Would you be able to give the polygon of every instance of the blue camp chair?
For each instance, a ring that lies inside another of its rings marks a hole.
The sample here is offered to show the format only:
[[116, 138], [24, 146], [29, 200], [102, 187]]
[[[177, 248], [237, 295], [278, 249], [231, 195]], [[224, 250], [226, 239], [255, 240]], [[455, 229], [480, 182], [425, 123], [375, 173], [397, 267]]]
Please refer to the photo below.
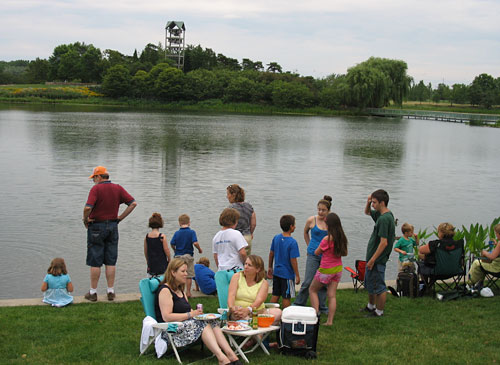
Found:
[[[141, 295], [140, 299], [146, 316], [149, 316], [157, 320], [155, 310], [155, 298], [159, 283], [163, 280], [163, 276], [157, 277], [142, 279], [139, 283], [139, 287]], [[142, 350], [140, 355], [142, 355], [163, 331], [167, 331], [169, 345], [172, 349], [179, 363], [182, 364], [178, 351], [171, 337], [171, 332], [175, 333], [177, 326], [181, 324], [180, 322], [170, 322], [166, 323], [158, 323], [153, 325], [154, 335], [150, 337], [146, 347]]]
[[241, 271], [238, 269], [232, 269], [228, 270], [218, 271], [215, 274], [215, 280], [220, 309], [226, 309], [228, 308], [227, 304], [228, 292], [229, 285], [232, 277], [235, 273]]

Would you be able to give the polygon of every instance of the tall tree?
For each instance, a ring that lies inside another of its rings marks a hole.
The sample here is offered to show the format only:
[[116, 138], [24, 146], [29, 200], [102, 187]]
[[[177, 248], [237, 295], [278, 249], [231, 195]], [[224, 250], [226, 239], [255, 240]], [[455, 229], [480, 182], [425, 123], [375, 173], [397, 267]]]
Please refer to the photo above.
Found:
[[78, 79], [87, 82], [100, 82], [103, 68], [102, 61], [102, 55], [100, 50], [92, 45], [87, 45], [84, 43], [76, 42], [76, 43], [65, 45], [65, 44], [55, 47], [53, 53], [49, 58], [50, 67], [49, 78], [52, 80], [73, 80]]
[[145, 64], [148, 63], [152, 65], [152, 66], [156, 65], [159, 61], [164, 59], [164, 57], [162, 57], [163, 51], [158, 46], [151, 43], [148, 43], [145, 47], [141, 54], [139, 58], [140, 61]]
[[468, 86], [463, 84], [455, 84], [452, 86], [451, 93], [451, 103], [459, 104], [463, 104], [467, 102], [468, 102]]
[[242, 61], [241, 66], [242, 70], [246, 71], [249, 70], [253, 70], [254, 68], [254, 62], [247, 58], [243, 58]]
[[224, 56], [224, 55], [220, 53], [218, 54], [217, 55], [217, 63], [218, 67], [223, 68], [234, 71], [238, 71], [242, 68], [241, 67], [237, 59], [232, 58]]
[[469, 89], [470, 97], [471, 104], [476, 105], [481, 105], [486, 108], [490, 108], [494, 104], [497, 99], [498, 90], [497, 85], [494, 78], [490, 75], [483, 73], [482, 75], [476, 76], [471, 85]]
[[378, 69], [384, 73], [390, 79], [389, 92], [387, 98], [384, 102], [384, 105], [388, 105], [390, 100], [394, 101], [395, 104], [402, 105], [403, 99], [407, 95], [409, 88], [411, 78], [406, 74], [407, 68], [406, 62], [399, 60], [394, 60], [383, 58], [378, 58], [372, 57], [363, 63], [370, 67]]
[[190, 45], [185, 49], [184, 68], [184, 72], [189, 72], [201, 68], [209, 70], [214, 69], [217, 65], [217, 57], [215, 53], [212, 49], [206, 48], [204, 49], [199, 45], [195, 47]]
[[282, 73], [282, 67], [276, 62], [269, 62], [271, 63], [267, 64], [267, 71], [270, 72], [274, 73], [279, 72], [277, 73]]
[[371, 107], [378, 108], [382, 107], [386, 105], [391, 91], [391, 82], [388, 76], [378, 68], [372, 67], [364, 63], [358, 65], [349, 69], [347, 75], [346, 80], [350, 87], [351, 91], [351, 97], [350, 104], [359, 108]]

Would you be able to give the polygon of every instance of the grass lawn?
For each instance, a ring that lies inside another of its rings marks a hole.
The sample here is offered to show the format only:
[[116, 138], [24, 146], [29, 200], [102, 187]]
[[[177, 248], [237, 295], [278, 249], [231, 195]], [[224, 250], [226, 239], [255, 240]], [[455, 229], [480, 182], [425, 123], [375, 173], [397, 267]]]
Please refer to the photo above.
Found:
[[[382, 318], [365, 318], [357, 311], [368, 302], [365, 291], [341, 290], [337, 293], [337, 311], [333, 327], [320, 327], [318, 344], [318, 359], [313, 361], [271, 353], [270, 358], [261, 351], [249, 354], [249, 360], [255, 364], [282, 364], [288, 360], [296, 364], [369, 364], [373, 363], [386, 364], [488, 364], [500, 362], [500, 352], [498, 340], [500, 297], [467, 299], [443, 302], [428, 297], [415, 299], [387, 297], [386, 315]], [[143, 356], [139, 357], [139, 342], [144, 314], [139, 301], [123, 303], [93, 303], [72, 305], [61, 309], [44, 306], [0, 308], [0, 362], [40, 364], [53, 363], [63, 364], [70, 363], [132, 363], [177, 364], [174, 356], [157, 360], [152, 347]], [[199, 346], [194, 346], [180, 356], [187, 362], [207, 357], [210, 353], [205, 349], [202, 354]], [[216, 298], [199, 298], [207, 313], [216, 310], [217, 302]], [[213, 358], [198, 363], [216, 364]]]
[[[402, 109], [416, 110], [435, 111], [445, 112], [468, 113], [491, 114], [500, 114], [500, 106], [493, 106], [492, 108], [488, 109], [478, 106], [472, 106], [469, 104], [456, 104], [450, 105], [450, 103], [444, 102], [434, 103], [436, 102], [424, 102], [408, 101], [403, 103]], [[400, 107], [392, 105], [387, 108], [395, 109]]]

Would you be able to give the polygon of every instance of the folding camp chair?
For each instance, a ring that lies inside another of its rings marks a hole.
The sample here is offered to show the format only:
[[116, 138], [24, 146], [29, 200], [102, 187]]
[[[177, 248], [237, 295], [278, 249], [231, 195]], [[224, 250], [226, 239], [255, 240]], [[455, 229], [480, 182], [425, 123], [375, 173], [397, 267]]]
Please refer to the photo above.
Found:
[[364, 284], [365, 270], [366, 265], [366, 261], [362, 260], [356, 260], [355, 263], [355, 270], [347, 266], [344, 267], [350, 274], [351, 277], [353, 282], [353, 286], [355, 290], [356, 293], [360, 287], [365, 285]]
[[232, 277], [236, 272], [241, 271], [238, 269], [230, 269], [228, 270], [217, 271], [215, 274], [215, 280], [217, 291], [218, 298], [219, 302], [219, 306], [222, 310], [227, 308], [227, 301], [229, 285]]
[[436, 264], [432, 272], [429, 276], [428, 289], [433, 288], [434, 293], [436, 293], [436, 289], [446, 291], [458, 288], [463, 280], [463, 290], [465, 290], [465, 278], [464, 242], [462, 238], [461, 240], [450, 242], [443, 241], [439, 242], [435, 252]]
[[485, 279], [486, 281], [485, 285], [486, 287], [490, 287], [491, 289], [495, 288], [496, 290], [500, 290], [500, 287], [497, 282], [500, 278], [500, 272], [493, 272], [487, 271], [481, 264], [480, 267], [481, 269], [485, 275]]
[[[142, 279], [139, 283], [139, 287], [141, 295], [140, 299], [146, 316], [152, 317], [153, 319], [157, 320], [154, 306], [156, 293], [160, 282], [163, 280], [163, 276], [157, 277]], [[173, 341], [171, 333], [175, 333], [178, 326], [182, 325], [182, 322], [166, 322], [164, 323], [158, 323], [152, 324], [153, 333], [145, 344], [141, 344], [141, 350], [140, 355], [142, 355], [156, 339], [157, 337], [161, 335], [165, 330], [168, 338], [168, 343], [176, 357], [177, 361], [182, 364], [179, 354], [179, 352]], [[202, 344], [202, 350], [203, 348], [203, 342]]]

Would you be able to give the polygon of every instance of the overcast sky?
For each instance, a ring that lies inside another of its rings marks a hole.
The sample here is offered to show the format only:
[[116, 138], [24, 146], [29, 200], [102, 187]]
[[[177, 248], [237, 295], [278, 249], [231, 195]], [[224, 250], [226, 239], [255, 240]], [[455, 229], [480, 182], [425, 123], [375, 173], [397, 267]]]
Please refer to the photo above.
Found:
[[102, 50], [114, 49], [130, 56], [136, 48], [140, 52], [147, 43], [164, 43], [166, 22], [172, 20], [185, 21], [187, 44], [199, 45], [239, 60], [246, 58], [264, 63], [277, 62], [287, 71], [318, 77], [341, 73], [372, 56], [404, 60], [408, 65], [408, 74], [417, 81], [454, 83], [470, 83], [478, 74], [487, 73], [495, 77], [500, 77], [500, 0], [312, 0], [306, 1], [282, 0], [76, 0], [0, 0], [0, 60], [49, 58], [55, 46], [79, 41], [94, 45]]

